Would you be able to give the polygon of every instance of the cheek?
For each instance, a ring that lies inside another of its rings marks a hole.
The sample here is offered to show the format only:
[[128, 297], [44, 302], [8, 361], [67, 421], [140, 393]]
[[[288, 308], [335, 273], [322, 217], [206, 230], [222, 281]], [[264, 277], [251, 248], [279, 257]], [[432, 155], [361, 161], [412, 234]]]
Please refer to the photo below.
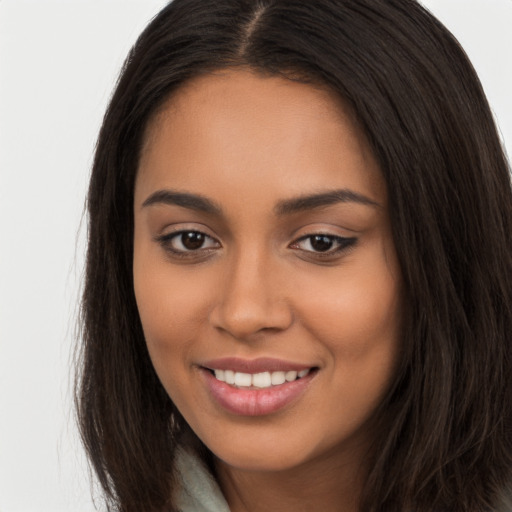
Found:
[[182, 273], [176, 273], [170, 272], [170, 264], [161, 257], [155, 258], [136, 250], [134, 256], [134, 286], [137, 305], [149, 353], [156, 371], [166, 388], [168, 383], [167, 375], [171, 369], [177, 370], [179, 361], [188, 361], [187, 353], [192, 345], [191, 341], [197, 338], [205, 325], [205, 315], [208, 308], [205, 300], [204, 289], [198, 286], [197, 278], [184, 278]]
[[395, 345], [399, 335], [400, 313], [399, 287], [397, 281], [389, 271], [373, 272], [367, 268], [360, 272], [354, 271], [351, 275], [330, 279], [326, 286], [316, 288], [316, 292], [305, 295], [301, 306], [302, 316], [306, 320], [308, 329], [314, 332], [316, 337], [329, 343], [333, 352], [342, 353], [347, 357], [363, 357], [369, 350], [388, 350]]
[[[319, 340], [328, 352], [326, 368], [329, 385], [335, 392], [336, 398], [326, 397], [325, 409], [332, 411], [334, 417], [340, 418], [347, 431], [354, 431], [369, 418], [389, 388], [397, 366], [401, 330], [400, 283], [397, 272], [383, 263], [371, 265], [367, 261], [360, 267], [351, 267], [351, 271], [331, 278], [320, 287], [318, 280], [315, 293], [308, 294], [300, 305], [305, 326], [314, 339]], [[314, 282], [309, 282], [309, 290], [313, 289]]]
[[306, 306], [309, 332], [328, 350], [327, 379], [335, 393], [335, 397], [325, 397], [324, 409], [332, 412], [333, 417], [339, 418], [335, 423], [332, 434], [335, 438], [339, 422], [343, 423], [343, 430], [355, 432], [369, 419], [389, 388], [397, 367], [400, 333], [400, 311], [399, 288], [397, 282], [388, 275], [369, 275], [367, 279], [344, 279], [343, 286], [333, 281], [331, 293], [322, 293], [322, 300], [313, 300]]

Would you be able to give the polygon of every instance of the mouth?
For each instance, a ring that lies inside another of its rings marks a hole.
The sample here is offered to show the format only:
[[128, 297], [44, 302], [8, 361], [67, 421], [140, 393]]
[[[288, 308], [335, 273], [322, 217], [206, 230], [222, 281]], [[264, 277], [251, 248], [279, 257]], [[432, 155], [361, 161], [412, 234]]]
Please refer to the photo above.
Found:
[[312, 372], [316, 371], [315, 367], [303, 369], [298, 371], [294, 370], [282, 371], [266, 371], [252, 374], [228, 369], [216, 369], [204, 368], [208, 371], [219, 381], [240, 389], [265, 389], [270, 388], [298, 380], [305, 377]]
[[200, 368], [204, 383], [213, 401], [228, 413], [245, 416], [261, 416], [276, 413], [299, 401], [305, 394], [310, 387], [319, 371], [319, 367], [293, 363], [272, 359], [259, 359], [250, 361], [233, 358], [227, 358], [201, 363]]

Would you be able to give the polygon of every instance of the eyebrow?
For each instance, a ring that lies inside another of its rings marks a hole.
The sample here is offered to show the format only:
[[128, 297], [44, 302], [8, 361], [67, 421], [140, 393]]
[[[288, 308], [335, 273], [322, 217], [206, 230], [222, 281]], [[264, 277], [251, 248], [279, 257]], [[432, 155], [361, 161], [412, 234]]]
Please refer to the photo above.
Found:
[[339, 203], [355, 203], [367, 206], [378, 207], [382, 206], [366, 196], [349, 189], [338, 189], [340, 190], [329, 191], [310, 195], [306, 195], [279, 202], [274, 209], [278, 215], [287, 215], [295, 213], [314, 209], [332, 205]]
[[206, 213], [220, 215], [222, 212], [221, 208], [211, 200], [201, 195], [169, 190], [158, 190], [149, 196], [141, 206], [145, 207], [156, 204], [160, 204], [175, 205], [194, 210]]
[[[278, 202], [274, 208], [274, 212], [280, 216], [311, 210], [340, 203], [345, 203], [350, 202], [375, 207], [382, 207], [380, 205], [366, 196], [349, 189], [341, 189], [330, 191], [296, 197]], [[175, 205], [209, 214], [222, 215], [222, 208], [213, 201], [201, 195], [170, 190], [158, 190], [150, 195], [143, 203], [142, 207], [158, 204]]]

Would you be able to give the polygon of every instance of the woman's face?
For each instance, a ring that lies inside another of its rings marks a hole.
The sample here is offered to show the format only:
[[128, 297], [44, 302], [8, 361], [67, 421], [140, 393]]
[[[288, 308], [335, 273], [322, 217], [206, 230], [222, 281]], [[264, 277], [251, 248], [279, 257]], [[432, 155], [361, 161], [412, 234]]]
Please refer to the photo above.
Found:
[[195, 79], [179, 90], [148, 128], [135, 189], [134, 281], [136, 298], [151, 360], [161, 382], [189, 425], [219, 459], [231, 467], [270, 471], [290, 468], [363, 449], [372, 439], [370, 418], [388, 389], [396, 366], [400, 326], [400, 274], [391, 234], [385, 184], [368, 145], [353, 120], [333, 94], [313, 86], [238, 70], [212, 74]]

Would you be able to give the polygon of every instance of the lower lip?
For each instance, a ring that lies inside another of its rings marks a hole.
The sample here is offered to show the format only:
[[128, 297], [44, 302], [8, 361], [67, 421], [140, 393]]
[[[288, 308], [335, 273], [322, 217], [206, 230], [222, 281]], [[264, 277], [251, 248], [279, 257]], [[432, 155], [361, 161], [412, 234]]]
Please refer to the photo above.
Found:
[[237, 388], [216, 379], [209, 370], [203, 369], [202, 372], [211, 395], [217, 403], [229, 412], [237, 415], [248, 416], [258, 416], [272, 414], [284, 408], [291, 403], [295, 401], [305, 392], [316, 372], [312, 371], [305, 376], [294, 381], [271, 387], [262, 389], [257, 389]]

